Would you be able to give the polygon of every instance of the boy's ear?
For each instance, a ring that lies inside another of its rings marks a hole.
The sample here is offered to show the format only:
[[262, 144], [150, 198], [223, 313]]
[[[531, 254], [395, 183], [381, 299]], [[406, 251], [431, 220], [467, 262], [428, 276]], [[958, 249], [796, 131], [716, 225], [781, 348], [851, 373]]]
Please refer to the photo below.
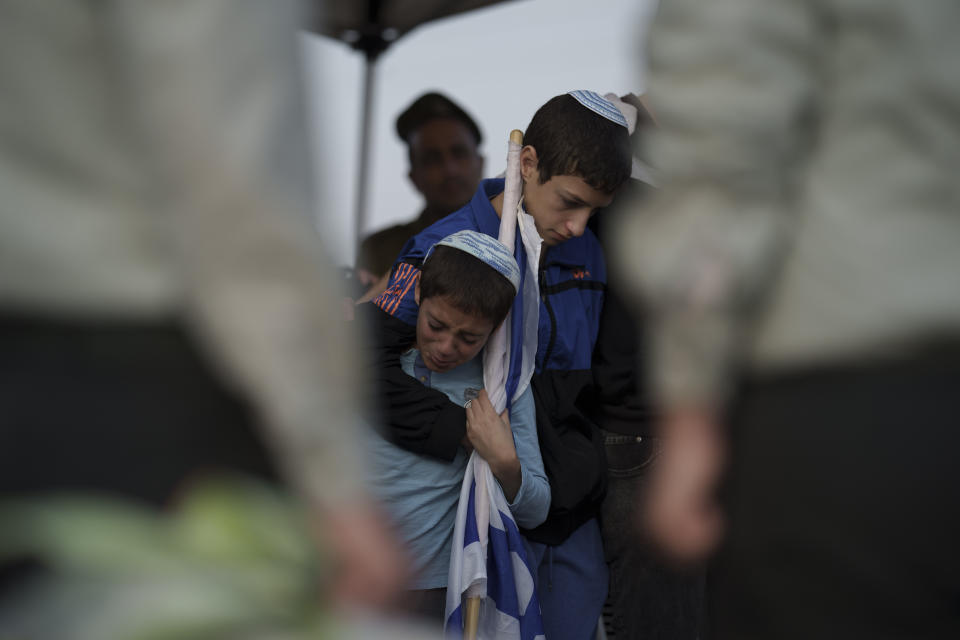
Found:
[[420, 303], [420, 284], [419, 277], [416, 281], [415, 286], [414, 296], [416, 304], [419, 305]]
[[539, 162], [536, 149], [530, 145], [526, 145], [521, 149], [520, 156], [520, 164], [521, 176], [525, 182], [534, 179], [538, 179], [539, 166]]

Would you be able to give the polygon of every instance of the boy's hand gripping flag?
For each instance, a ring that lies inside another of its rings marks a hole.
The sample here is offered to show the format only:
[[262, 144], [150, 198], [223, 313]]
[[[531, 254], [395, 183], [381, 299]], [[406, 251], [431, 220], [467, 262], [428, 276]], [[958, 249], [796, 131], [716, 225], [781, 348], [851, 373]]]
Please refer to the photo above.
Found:
[[[544, 637], [539, 605], [534, 588], [533, 567], [529, 564], [523, 542], [503, 492], [486, 462], [474, 451], [468, 463], [461, 491], [448, 579], [445, 624], [447, 637], [476, 639], [512, 638], [531, 640]], [[519, 214], [521, 186], [519, 160], [523, 133], [514, 130], [509, 143], [504, 198], [498, 239], [514, 250], [523, 275], [520, 293], [507, 317], [489, 340], [484, 353], [484, 386], [498, 414], [526, 389], [532, 376], [537, 342], [539, 295], [536, 271], [539, 263], [540, 239], [531, 220], [524, 224], [523, 215]], [[517, 254], [516, 232], [519, 222], [522, 250]]]

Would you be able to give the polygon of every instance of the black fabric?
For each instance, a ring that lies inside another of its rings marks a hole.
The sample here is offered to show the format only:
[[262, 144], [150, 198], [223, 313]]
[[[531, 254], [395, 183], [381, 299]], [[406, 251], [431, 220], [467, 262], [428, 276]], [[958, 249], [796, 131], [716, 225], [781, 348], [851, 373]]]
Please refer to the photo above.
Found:
[[579, 405], [582, 397], [590, 392], [592, 385], [591, 371], [548, 371], [533, 375], [532, 386], [536, 408], [538, 437], [545, 470], [551, 487], [551, 505], [547, 520], [537, 528], [522, 532], [533, 541], [552, 545], [561, 544], [576, 528], [597, 515], [606, 490], [606, 469], [603, 440], [599, 430], [582, 411]]
[[594, 350], [592, 371], [594, 376], [592, 393], [585, 398], [585, 407], [592, 420], [604, 430], [627, 435], [652, 436], [656, 417], [646, 393], [647, 387], [641, 373], [642, 341], [637, 322], [622, 301], [615, 288], [608, 287], [604, 300], [597, 340]]
[[158, 506], [167, 502], [184, 482], [199, 474], [228, 469], [275, 480], [277, 472], [244, 404], [221, 384], [186, 335], [176, 324], [68, 323], [6, 316], [0, 319], [0, 490], [5, 495], [24, 495], [55, 490], [89, 490], [138, 499]]
[[710, 638], [797, 638], [960, 638], [960, 466], [956, 463], [960, 437], [960, 413], [956, 399], [960, 381], [960, 357], [954, 349], [907, 360], [812, 370], [747, 382], [732, 413], [733, 456], [725, 494], [730, 522], [729, 536], [712, 570], [708, 591], [712, 601], [708, 617], [716, 626]]

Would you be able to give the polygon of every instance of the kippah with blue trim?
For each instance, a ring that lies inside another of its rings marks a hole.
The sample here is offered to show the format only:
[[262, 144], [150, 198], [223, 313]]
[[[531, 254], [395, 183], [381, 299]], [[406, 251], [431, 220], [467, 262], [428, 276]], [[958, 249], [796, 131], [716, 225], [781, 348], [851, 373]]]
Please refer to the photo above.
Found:
[[462, 230], [445, 237], [432, 246], [425, 257], [425, 263], [437, 246], [448, 246], [465, 252], [479, 259], [499, 272], [511, 282], [515, 290], [519, 290], [521, 275], [519, 267], [511, 251], [497, 239], [481, 232], [472, 230]]
[[622, 112], [611, 102], [596, 92], [587, 90], [575, 90], [567, 93], [581, 104], [601, 116], [628, 129], [628, 123]]

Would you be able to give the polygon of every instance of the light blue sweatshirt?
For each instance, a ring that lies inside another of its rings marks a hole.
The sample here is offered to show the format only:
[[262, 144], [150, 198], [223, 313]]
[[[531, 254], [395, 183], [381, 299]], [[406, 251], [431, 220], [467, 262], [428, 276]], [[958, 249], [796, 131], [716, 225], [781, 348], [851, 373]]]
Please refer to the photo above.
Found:
[[[368, 448], [372, 490], [382, 501], [398, 530], [398, 534], [407, 548], [415, 573], [410, 589], [428, 589], [446, 586], [454, 526], [462, 481], [469, 455], [461, 448], [453, 461], [448, 462], [404, 450], [373, 434]], [[532, 392], [529, 387], [512, 405], [510, 419], [517, 455], [521, 465], [522, 484], [510, 506], [514, 519], [521, 528], [534, 528], [546, 519], [550, 502], [550, 491], [539, 449]], [[482, 389], [482, 355], [446, 373], [431, 372], [422, 366], [418, 351], [411, 349], [400, 358], [403, 370], [426, 385], [443, 392], [455, 403], [465, 405], [465, 389]]]

